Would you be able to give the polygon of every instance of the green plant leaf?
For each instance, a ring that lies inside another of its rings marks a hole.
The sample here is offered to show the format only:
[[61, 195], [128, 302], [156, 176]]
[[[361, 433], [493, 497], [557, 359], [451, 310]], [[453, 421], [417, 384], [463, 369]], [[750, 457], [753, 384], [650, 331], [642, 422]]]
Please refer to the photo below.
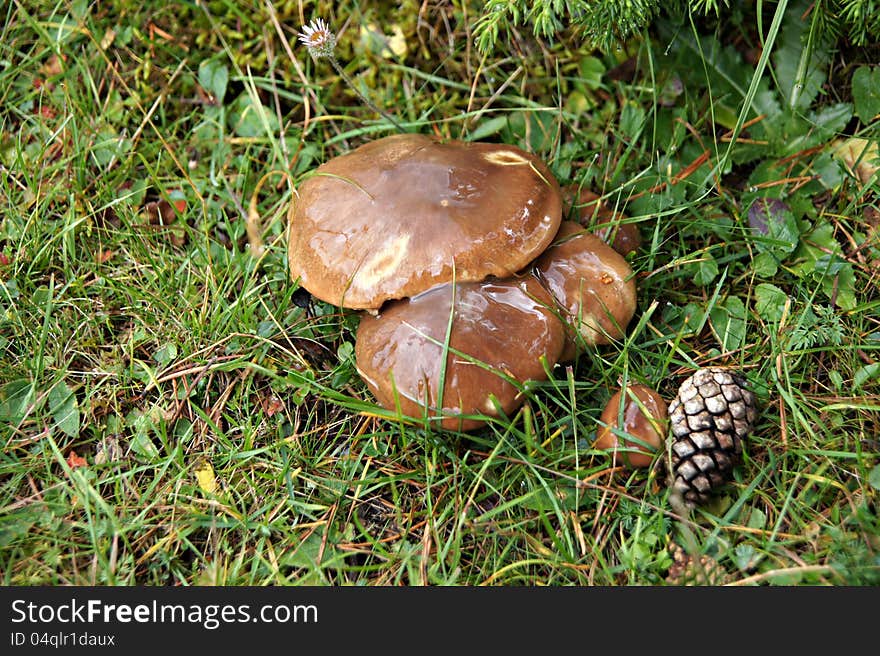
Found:
[[875, 489], [880, 491], [880, 465], [876, 465], [871, 471], [868, 478], [870, 485]]
[[39, 520], [39, 514], [27, 507], [17, 509], [14, 511], [5, 513], [5, 517], [0, 522], [0, 548], [5, 548], [27, 535], [31, 528]]
[[810, 276], [817, 281], [822, 292], [829, 298], [833, 298], [837, 306], [846, 310], [854, 309], [858, 304], [855, 292], [855, 273], [851, 264], [844, 259], [840, 245], [834, 237], [834, 227], [827, 223], [822, 223], [804, 237], [794, 255], [795, 263], [790, 269], [800, 277]]
[[693, 279], [694, 283], [699, 286], [705, 286], [711, 283], [719, 273], [719, 268], [717, 263], [712, 254], [707, 252], [701, 256], [700, 260], [689, 266], [694, 270]]
[[198, 73], [198, 81], [200, 85], [212, 95], [214, 100], [217, 104], [221, 104], [226, 92], [229, 76], [228, 69], [225, 64], [216, 59], [212, 59], [201, 62], [199, 66]]
[[854, 391], [860, 391], [866, 382], [880, 377], [880, 363], [873, 363], [861, 367], [854, 373], [853, 380], [853, 387]]
[[247, 92], [242, 92], [230, 105], [228, 115], [229, 124], [238, 136], [246, 138], [264, 136], [268, 133], [275, 133], [278, 129], [278, 120], [275, 114], [258, 101], [255, 102]]
[[636, 140], [641, 133], [646, 121], [646, 112], [642, 106], [631, 103], [627, 103], [621, 108], [620, 125], [620, 129], [623, 135], [632, 140]]
[[67, 435], [75, 438], [79, 436], [80, 422], [80, 415], [75, 395], [71, 389], [63, 381], [53, 386], [48, 395], [49, 408], [56, 426]]
[[851, 82], [852, 95], [855, 108], [855, 113], [863, 123], [867, 124], [871, 122], [874, 117], [880, 114], [880, 66], [871, 67], [867, 66], [860, 66], [853, 74]]
[[797, 135], [792, 132], [783, 152], [786, 154], [798, 152], [803, 149], [824, 145], [844, 129], [852, 117], [853, 111], [852, 105], [848, 103], [838, 103], [823, 107], [816, 111], [809, 113], [806, 126], [801, 135]]
[[746, 331], [746, 311], [744, 303], [738, 296], [730, 296], [721, 304], [715, 306], [710, 312], [710, 324], [723, 351], [732, 351], [741, 347], [745, 341]]
[[154, 352], [153, 356], [157, 363], [163, 366], [167, 366], [171, 362], [177, 357], [178, 353], [176, 345], [172, 342], [168, 342]]
[[500, 132], [507, 127], [508, 119], [507, 115], [501, 115], [482, 122], [466, 137], [470, 141], [482, 141]]
[[782, 317], [788, 298], [787, 294], [775, 285], [768, 283], [761, 283], [755, 287], [755, 310], [762, 319], [769, 323], [778, 323]]
[[26, 379], [18, 379], [5, 384], [0, 391], [0, 423], [19, 424], [24, 418], [27, 412], [28, 407], [34, 400], [33, 388], [31, 382]]
[[802, 18], [808, 7], [806, 0], [800, 0], [789, 7], [781, 28], [778, 48], [774, 54], [774, 71], [785, 106], [795, 111], [805, 111], [815, 99], [826, 77], [825, 70], [828, 60], [827, 49], [810, 38], [811, 22]]
[[588, 89], [593, 90], [600, 88], [602, 84], [602, 78], [605, 72], [605, 67], [601, 60], [595, 57], [589, 56], [582, 59], [578, 64], [579, 76], [578, 83]]
[[748, 211], [748, 220], [754, 237], [757, 250], [761, 253], [768, 253], [782, 260], [797, 248], [799, 237], [799, 229], [797, 220], [788, 205], [777, 199], [769, 198], [757, 198]]
[[752, 570], [762, 559], [762, 555], [750, 544], [740, 544], [734, 549], [733, 556], [734, 561], [739, 570], [744, 572]]

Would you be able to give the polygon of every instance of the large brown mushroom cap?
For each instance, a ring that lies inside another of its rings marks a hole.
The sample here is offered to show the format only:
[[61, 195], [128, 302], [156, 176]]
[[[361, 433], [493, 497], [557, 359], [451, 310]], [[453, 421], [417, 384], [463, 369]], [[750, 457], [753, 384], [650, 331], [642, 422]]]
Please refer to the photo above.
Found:
[[385, 300], [411, 297], [440, 283], [480, 281], [490, 276], [507, 277], [523, 268], [551, 243], [561, 220], [561, 189], [547, 167], [536, 157], [513, 146], [455, 141], [444, 143], [424, 135], [404, 134], [379, 139], [326, 162], [301, 184], [289, 214], [289, 259], [292, 277], [316, 297], [340, 307], [377, 310]]
[[[552, 309], [554, 300], [533, 276], [501, 281], [441, 285], [410, 299], [390, 303], [376, 316], [364, 313], [356, 337], [355, 355], [359, 373], [381, 405], [409, 417], [437, 417], [441, 376], [444, 376], [441, 426], [446, 429], [470, 431], [486, 422], [465, 415], [498, 416], [497, 403], [506, 415], [514, 411], [524, 400], [511, 379], [521, 382], [546, 378], [545, 368], [555, 365], [565, 340], [564, 328]], [[443, 348], [452, 315], [448, 352]]]
[[616, 211], [603, 201], [599, 195], [587, 188], [579, 188], [575, 185], [569, 185], [562, 189], [563, 197], [563, 216], [574, 215], [579, 223], [589, 229], [623, 256], [638, 250], [642, 243], [640, 231], [635, 223], [627, 222], [626, 217], [622, 212]]
[[[668, 413], [667, 404], [657, 392], [648, 386], [640, 384], [632, 384], [625, 389], [626, 396], [621, 399], [624, 390], [617, 391], [609, 400], [600, 417], [601, 426], [597, 432], [597, 438], [593, 445], [597, 448], [614, 450], [621, 463], [632, 468], [640, 468], [649, 466], [653, 459], [653, 454], [664, 442], [668, 427]], [[627, 436], [620, 436], [616, 431], [623, 432]]]
[[[578, 330], [587, 345], [605, 344], [621, 337], [636, 309], [636, 287], [631, 267], [623, 257], [594, 234], [587, 232], [575, 222], [564, 221], [553, 245], [538, 258], [535, 264], [536, 272], [564, 310], [572, 327]], [[574, 335], [561, 359], [566, 360], [575, 356]]]

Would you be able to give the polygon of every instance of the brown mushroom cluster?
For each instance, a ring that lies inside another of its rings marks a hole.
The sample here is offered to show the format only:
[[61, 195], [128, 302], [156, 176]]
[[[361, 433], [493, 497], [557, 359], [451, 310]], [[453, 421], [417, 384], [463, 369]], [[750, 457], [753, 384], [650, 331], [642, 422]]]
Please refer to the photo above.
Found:
[[608, 401], [600, 417], [600, 426], [593, 447], [611, 451], [615, 457], [625, 468], [645, 468], [652, 464], [655, 452], [659, 450], [664, 443], [668, 429], [668, 411], [667, 404], [657, 391], [643, 384], [631, 384], [615, 392]]
[[423, 135], [403, 134], [372, 141], [321, 165], [300, 185], [288, 216], [288, 256], [292, 278], [317, 298], [334, 305], [364, 311], [355, 338], [356, 369], [380, 404], [397, 414], [455, 430], [474, 430], [493, 417], [511, 414], [523, 403], [522, 386], [526, 381], [545, 379], [557, 362], [574, 359], [579, 348], [619, 340], [636, 310], [634, 272], [622, 255], [574, 222], [563, 221], [563, 192], [544, 161], [514, 146], [475, 142], [443, 141]]

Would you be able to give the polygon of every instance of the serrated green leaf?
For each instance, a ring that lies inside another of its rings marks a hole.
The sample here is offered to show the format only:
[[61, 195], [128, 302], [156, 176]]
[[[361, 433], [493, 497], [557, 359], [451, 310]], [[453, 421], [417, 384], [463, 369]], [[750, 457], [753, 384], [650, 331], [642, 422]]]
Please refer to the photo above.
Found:
[[69, 436], [75, 438], [79, 436], [80, 422], [80, 415], [75, 394], [63, 381], [53, 386], [48, 395], [48, 401], [49, 409], [56, 427]]
[[762, 557], [752, 545], [743, 543], [735, 546], [733, 558], [739, 570], [744, 572], [752, 570], [758, 563]]
[[868, 124], [880, 113], [880, 66], [871, 67], [867, 66], [860, 66], [854, 73], [851, 80], [852, 95], [855, 107], [855, 113], [863, 123]]
[[818, 174], [820, 183], [827, 189], [836, 189], [843, 182], [844, 176], [844, 171], [840, 163], [834, 157], [830, 152], [823, 152], [813, 160], [813, 170]]
[[0, 521], [0, 548], [4, 548], [8, 547], [20, 538], [25, 538], [33, 525], [38, 521], [40, 514], [30, 508], [26, 507], [24, 508], [19, 508], [13, 511], [4, 513], [5, 515]]
[[787, 145], [785, 153], [794, 153], [804, 149], [824, 145], [845, 129], [853, 114], [852, 104], [846, 103], [837, 103], [809, 113], [807, 128], [801, 136], [794, 136]]
[[766, 525], [767, 518], [765, 513], [757, 507], [752, 507], [749, 513], [747, 527], [755, 529], [763, 529]]
[[783, 315], [788, 300], [788, 296], [784, 291], [772, 284], [768, 283], [761, 283], [755, 287], [755, 310], [760, 317], [765, 321], [769, 323], [775, 323], [779, 322]]
[[152, 459], [158, 456], [158, 450], [150, 437], [146, 431], [137, 430], [134, 436], [129, 443], [132, 451], [136, 454], [147, 459]]

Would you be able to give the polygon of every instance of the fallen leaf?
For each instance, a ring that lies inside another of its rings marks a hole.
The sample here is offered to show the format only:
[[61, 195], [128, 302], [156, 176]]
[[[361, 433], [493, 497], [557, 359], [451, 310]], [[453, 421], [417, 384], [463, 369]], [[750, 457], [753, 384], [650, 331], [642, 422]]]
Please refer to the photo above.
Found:
[[110, 27], [105, 33], [100, 43], [100, 49], [105, 50], [112, 44], [116, 36], [116, 32]]
[[57, 55], [58, 54], [53, 54], [48, 59], [40, 68], [40, 73], [45, 77], [49, 77], [57, 75], [63, 72], [63, 65], [64, 58]]
[[94, 461], [96, 465], [101, 465], [110, 462], [115, 462], [120, 460], [122, 456], [122, 450], [116, 437], [108, 437], [100, 442], [96, 447]]
[[[874, 230], [880, 229], [880, 210], [872, 206], [866, 206], [863, 211], [863, 215], [868, 226]], [[1, 258], [0, 262], [2, 262]]]
[[88, 464], [86, 460], [78, 455], [73, 449], [69, 454], [67, 459], [67, 463], [71, 469], [75, 469], [81, 467], [87, 466]]
[[212, 466], [209, 461], [205, 460], [199, 463], [195, 469], [195, 475], [200, 489], [206, 494], [214, 494], [217, 489], [217, 484], [215, 474]]
[[867, 184], [880, 168], [878, 162], [880, 155], [877, 142], [853, 137], [845, 140], [836, 140], [832, 145], [834, 149], [831, 153], [844, 164], [851, 174], [863, 184]]
[[361, 29], [361, 38], [363, 43], [372, 50], [384, 58], [389, 58], [396, 57], [401, 58], [405, 56], [408, 50], [406, 40], [401, 27], [396, 24], [390, 26], [391, 32], [391, 36], [384, 32], [381, 27], [374, 23], [370, 23]]
[[10, 264], [10, 258], [4, 253], [0, 252], [0, 266], [5, 266], [9, 264]]
[[273, 394], [261, 398], [261, 404], [266, 415], [270, 417], [276, 414], [284, 408], [283, 403], [279, 397]]
[[165, 199], [148, 202], [144, 207], [148, 221], [153, 225], [168, 225], [174, 222], [176, 218], [176, 214], [172, 205]]

